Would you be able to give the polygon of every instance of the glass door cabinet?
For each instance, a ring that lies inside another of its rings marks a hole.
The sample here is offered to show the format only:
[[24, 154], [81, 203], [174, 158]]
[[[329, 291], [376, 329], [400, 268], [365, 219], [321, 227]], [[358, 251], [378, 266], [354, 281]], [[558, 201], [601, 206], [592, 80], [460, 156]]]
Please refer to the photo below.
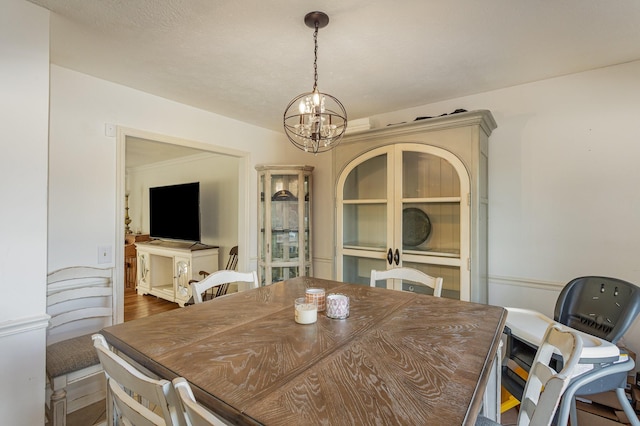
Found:
[[258, 219], [259, 251], [258, 274], [261, 285], [268, 285], [272, 283], [299, 276], [312, 276], [311, 231], [311, 186], [313, 166], [257, 165], [258, 175], [259, 210]]
[[[487, 283], [487, 176], [488, 136], [496, 125], [488, 110], [453, 115], [347, 135], [334, 154], [334, 165], [336, 184], [336, 278], [343, 281], [368, 285], [371, 269], [382, 270], [403, 266], [418, 269], [432, 276], [443, 277], [443, 297], [486, 303]], [[394, 280], [377, 284], [389, 288], [423, 292], [422, 288]]]

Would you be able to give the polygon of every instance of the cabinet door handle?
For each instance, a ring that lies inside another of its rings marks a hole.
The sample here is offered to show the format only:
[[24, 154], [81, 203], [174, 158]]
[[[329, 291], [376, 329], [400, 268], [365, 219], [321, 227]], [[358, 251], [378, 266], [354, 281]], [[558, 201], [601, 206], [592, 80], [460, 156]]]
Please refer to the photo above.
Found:
[[397, 249], [395, 250], [394, 259], [396, 266], [399, 265], [399, 261], [400, 257], [399, 250]]
[[387, 260], [389, 265], [391, 265], [393, 260], [393, 253], [391, 248], [390, 247], [387, 253]]

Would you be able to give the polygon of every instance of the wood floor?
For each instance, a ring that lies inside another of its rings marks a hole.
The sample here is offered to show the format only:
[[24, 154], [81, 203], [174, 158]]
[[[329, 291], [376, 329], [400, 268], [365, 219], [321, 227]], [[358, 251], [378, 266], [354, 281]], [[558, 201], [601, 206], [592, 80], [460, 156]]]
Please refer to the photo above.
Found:
[[179, 308], [178, 304], [170, 302], [152, 295], [138, 295], [134, 289], [125, 289], [124, 302], [124, 322], [147, 316], [153, 315], [170, 310]]

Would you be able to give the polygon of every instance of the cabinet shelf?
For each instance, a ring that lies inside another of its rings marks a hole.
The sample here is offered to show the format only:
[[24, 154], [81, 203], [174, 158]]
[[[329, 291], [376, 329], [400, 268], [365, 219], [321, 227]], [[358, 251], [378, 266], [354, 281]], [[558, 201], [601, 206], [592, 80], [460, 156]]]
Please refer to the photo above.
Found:
[[[401, 201], [405, 203], [431, 203], [435, 204], [440, 203], [452, 203], [461, 202], [461, 197], [431, 197], [427, 198], [402, 198]], [[374, 199], [358, 200], [351, 199], [347, 200], [343, 200], [342, 203], [345, 205], [355, 205], [384, 204], [388, 203], [386, 199]]]

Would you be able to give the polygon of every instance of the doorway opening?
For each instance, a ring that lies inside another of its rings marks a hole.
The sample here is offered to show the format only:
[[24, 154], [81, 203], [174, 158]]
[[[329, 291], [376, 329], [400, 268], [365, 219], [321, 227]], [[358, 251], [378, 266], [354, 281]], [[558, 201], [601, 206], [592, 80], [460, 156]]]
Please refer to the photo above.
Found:
[[[125, 318], [125, 293], [135, 292], [135, 286], [131, 289], [132, 272], [126, 265], [125, 254], [130, 254], [127, 261], [131, 262], [131, 253], [125, 253], [126, 241], [149, 238], [149, 187], [192, 181], [201, 182], [201, 243], [220, 247], [220, 262], [227, 261], [222, 254], [229, 251], [232, 246], [248, 247], [247, 223], [249, 219], [247, 214], [248, 196], [248, 153], [203, 143], [132, 129], [117, 127], [116, 192], [116, 228], [115, 273], [114, 282], [116, 293], [115, 302], [116, 322], [123, 322]], [[247, 250], [241, 250], [238, 260], [239, 269], [244, 267], [248, 261]], [[178, 199], [175, 208], [181, 208]], [[128, 317], [139, 315], [132, 313]]]

